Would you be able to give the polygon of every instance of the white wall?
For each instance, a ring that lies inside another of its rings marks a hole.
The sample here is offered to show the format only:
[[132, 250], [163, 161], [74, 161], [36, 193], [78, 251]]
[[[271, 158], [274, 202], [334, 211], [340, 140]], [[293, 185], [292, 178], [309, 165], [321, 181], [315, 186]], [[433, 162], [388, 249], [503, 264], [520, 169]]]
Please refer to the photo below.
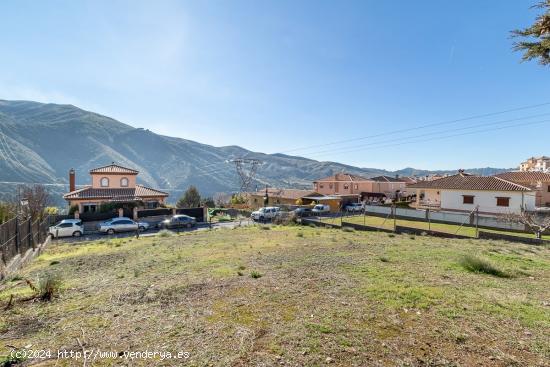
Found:
[[[463, 190], [441, 190], [441, 210], [449, 209], [454, 210], [472, 211], [479, 205], [479, 212], [494, 213], [519, 213], [523, 205], [528, 210], [534, 210], [535, 206], [535, 192], [520, 192], [498, 191], [485, 191]], [[497, 197], [509, 197], [510, 199], [508, 207], [497, 206]], [[470, 195], [474, 196], [474, 204], [463, 204], [463, 195]]]

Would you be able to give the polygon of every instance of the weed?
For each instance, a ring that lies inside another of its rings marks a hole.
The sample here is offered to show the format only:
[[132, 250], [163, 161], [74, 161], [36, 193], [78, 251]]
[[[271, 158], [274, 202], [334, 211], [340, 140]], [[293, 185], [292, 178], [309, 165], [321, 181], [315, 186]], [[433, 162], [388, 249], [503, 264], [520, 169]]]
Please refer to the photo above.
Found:
[[61, 286], [61, 281], [58, 276], [49, 274], [39, 280], [37, 291], [37, 297], [41, 300], [46, 301], [50, 301], [55, 296], [59, 293]]
[[18, 281], [23, 280], [23, 278], [21, 276], [17, 275], [13, 275], [13, 276], [8, 278], [7, 281], [13, 282], [17, 282]]
[[346, 226], [342, 228], [342, 231], [347, 232], [355, 232], [355, 228]]
[[60, 263], [59, 261], [55, 260], [53, 261], [52, 262], [51, 260], [50, 265], [56, 265]]
[[[26, 359], [26, 357], [22, 357], [27, 354], [24, 350], [20, 350], [14, 349], [13, 352], [8, 355], [1, 358], [0, 359], [0, 367], [10, 367], [22, 364]], [[22, 353], [17, 353], [17, 352], [21, 352]]]
[[262, 230], [270, 230], [271, 228], [270, 226], [266, 225], [261, 225], [260, 228]]
[[243, 276], [245, 274], [241, 271], [237, 271], [237, 273], [239, 276]]
[[483, 273], [499, 277], [506, 278], [510, 276], [487, 261], [471, 255], [465, 255], [460, 261], [460, 265], [465, 269], [471, 272], [478, 273]]
[[387, 235], [389, 236], [387, 237], [394, 238], [395, 236], [395, 234], [391, 233]]
[[415, 240], [416, 239], [415, 236], [411, 236], [409, 237], [411, 240]]
[[304, 233], [300, 231], [298, 232], [297, 232], [296, 236], [299, 237], [304, 237]]
[[253, 279], [257, 279], [262, 277], [262, 274], [257, 271], [255, 271], [255, 270], [251, 272], [250, 275]]
[[328, 334], [333, 332], [333, 331], [330, 327], [320, 324], [313, 323], [309, 323], [305, 325], [310, 329], [318, 332], [324, 334]]
[[386, 263], [390, 261], [388, 257], [386, 256], [381, 256], [379, 257], [380, 261], [385, 262], [386, 262]]
[[237, 269], [241, 270], [245, 270], [247, 268], [243, 265], [241, 265], [237, 267], [239, 268]]
[[171, 237], [174, 233], [171, 231], [164, 229], [160, 231], [159, 230], [158, 235], [160, 237]]

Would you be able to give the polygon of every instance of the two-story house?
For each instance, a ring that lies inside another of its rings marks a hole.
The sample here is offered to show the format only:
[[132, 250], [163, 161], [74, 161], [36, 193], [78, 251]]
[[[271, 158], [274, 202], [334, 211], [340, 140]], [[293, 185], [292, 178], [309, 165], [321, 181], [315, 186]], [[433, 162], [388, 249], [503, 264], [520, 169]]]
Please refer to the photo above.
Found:
[[496, 176], [507, 180], [512, 181], [531, 188], [536, 192], [536, 207], [550, 207], [550, 173], [546, 173], [539, 171], [515, 171], [513, 172], [505, 172]]
[[91, 185], [84, 186], [83, 188], [77, 189], [75, 184], [76, 180], [74, 168], [69, 171], [69, 178], [70, 192], [64, 195], [64, 199], [68, 202], [70, 206], [78, 206], [78, 213], [98, 212], [100, 205], [104, 203], [131, 203], [135, 206], [149, 208], [155, 208], [164, 203], [169, 194], [162, 191], [144, 186], [136, 183], [137, 176], [139, 171], [112, 163], [106, 166], [96, 168], [89, 171], [91, 178]]

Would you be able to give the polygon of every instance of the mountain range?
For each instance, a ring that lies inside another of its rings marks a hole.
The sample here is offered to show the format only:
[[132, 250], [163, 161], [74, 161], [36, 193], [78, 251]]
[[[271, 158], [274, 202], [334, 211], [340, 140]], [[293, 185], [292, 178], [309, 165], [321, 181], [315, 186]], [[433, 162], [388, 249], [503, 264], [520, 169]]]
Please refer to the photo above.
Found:
[[[407, 168], [393, 172], [382, 169], [356, 167], [335, 162], [318, 161], [297, 156], [254, 152], [238, 146], [217, 147], [180, 138], [160, 135], [145, 129], [133, 127], [106, 116], [84, 110], [71, 105], [47, 104], [29, 101], [12, 101], [0, 100], [0, 196], [6, 197], [14, 194], [18, 182], [47, 184], [58, 205], [63, 203], [60, 195], [68, 190], [68, 170], [73, 167], [76, 171], [77, 185], [89, 184], [89, 170], [113, 162], [139, 170], [138, 182], [170, 192], [171, 201], [175, 201], [189, 185], [196, 185], [204, 196], [209, 196], [217, 192], [233, 192], [239, 189], [240, 181], [234, 165], [229, 160], [239, 158], [257, 159], [262, 162], [250, 187], [254, 189], [267, 185], [274, 187], [310, 188], [312, 180], [344, 171], [368, 177], [379, 175], [425, 175], [435, 173], [452, 173], [456, 170], [434, 171]], [[477, 168], [466, 170], [471, 173], [488, 175], [508, 170], [495, 168]]]

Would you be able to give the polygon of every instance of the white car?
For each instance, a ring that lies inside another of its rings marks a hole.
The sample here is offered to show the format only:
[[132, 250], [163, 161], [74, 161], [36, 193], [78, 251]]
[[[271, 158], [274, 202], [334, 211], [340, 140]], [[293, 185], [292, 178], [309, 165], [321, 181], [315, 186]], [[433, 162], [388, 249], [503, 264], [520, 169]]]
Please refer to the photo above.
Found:
[[364, 211], [363, 210], [363, 205], [360, 203], [350, 203], [344, 207], [344, 210], [348, 212], [352, 212], [356, 213]]
[[330, 212], [330, 207], [331, 206], [322, 204], [318, 204], [313, 207], [312, 212], [317, 214], [326, 213]]
[[67, 237], [81, 237], [84, 233], [84, 227], [81, 220], [77, 219], [65, 219], [54, 225], [49, 227], [49, 234], [52, 238]]
[[261, 221], [270, 220], [276, 217], [280, 214], [280, 208], [278, 207], [263, 207], [265, 208], [260, 208], [260, 209], [251, 213], [251, 218], [256, 221]]

